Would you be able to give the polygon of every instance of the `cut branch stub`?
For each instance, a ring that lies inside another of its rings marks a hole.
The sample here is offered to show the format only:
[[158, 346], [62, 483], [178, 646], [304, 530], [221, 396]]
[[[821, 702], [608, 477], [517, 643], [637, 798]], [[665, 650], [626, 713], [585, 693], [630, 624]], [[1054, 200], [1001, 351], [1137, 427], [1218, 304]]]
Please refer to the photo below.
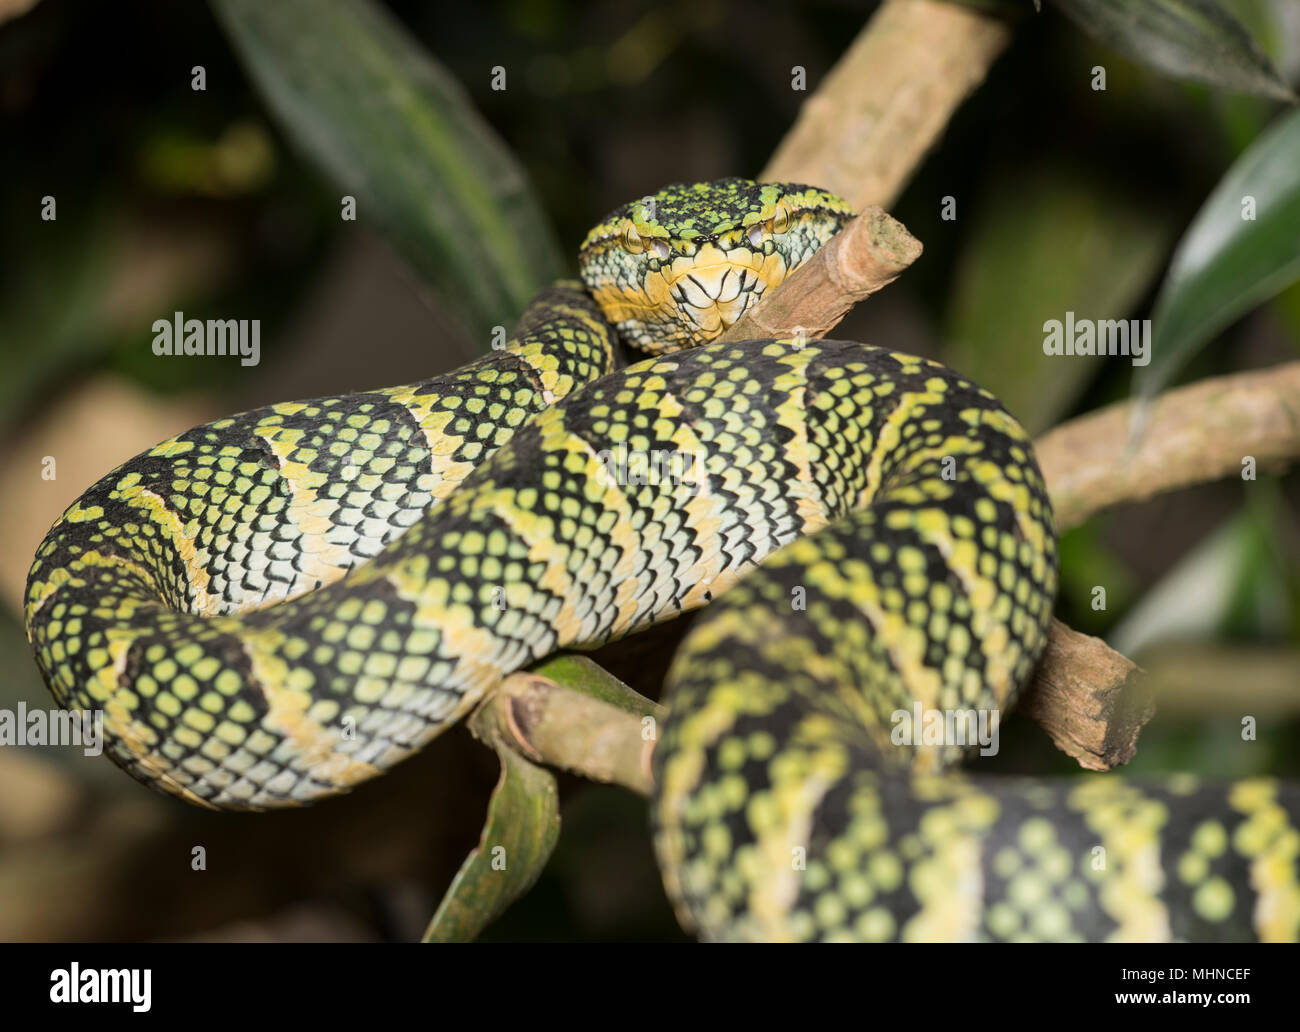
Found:
[[920, 256], [923, 246], [902, 224], [877, 206], [871, 206], [847, 225], [773, 291], [761, 299], [718, 339], [723, 342], [769, 337], [816, 337], [826, 335], [855, 304], [889, 284]]
[[664, 709], [645, 699], [587, 658], [561, 654], [524, 672], [509, 676], [481, 712], [496, 734], [526, 757], [575, 772], [593, 780], [620, 785], [646, 796], [650, 790], [649, 758]]
[[1087, 769], [1103, 771], [1128, 762], [1135, 753], [1139, 733], [1155, 712], [1153, 693], [1141, 668], [1096, 638], [1075, 631], [1057, 619], [1050, 628], [1046, 650], [1016, 710], [1034, 720], [1049, 736], [1056, 746]]

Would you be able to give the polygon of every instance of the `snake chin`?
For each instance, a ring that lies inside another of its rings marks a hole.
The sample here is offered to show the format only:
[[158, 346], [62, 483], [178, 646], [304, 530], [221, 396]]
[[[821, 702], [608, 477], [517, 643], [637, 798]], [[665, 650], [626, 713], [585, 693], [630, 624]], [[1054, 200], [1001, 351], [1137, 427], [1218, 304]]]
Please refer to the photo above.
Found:
[[[616, 316], [615, 322], [624, 340], [648, 353], [665, 353], [710, 343], [733, 325], [763, 296], [769, 285], [749, 264], [724, 262], [704, 267], [688, 263], [664, 277], [645, 292], [643, 304], [629, 305], [624, 298], [607, 306]], [[650, 300], [651, 296], [659, 298], [658, 302]]]
[[750, 264], [726, 260], [712, 264], [694, 264], [673, 273], [668, 285], [668, 295], [672, 302], [672, 314], [695, 341], [701, 344], [712, 341], [736, 322], [762, 295], [766, 289], [784, 279], [784, 268], [779, 277], [764, 276]]

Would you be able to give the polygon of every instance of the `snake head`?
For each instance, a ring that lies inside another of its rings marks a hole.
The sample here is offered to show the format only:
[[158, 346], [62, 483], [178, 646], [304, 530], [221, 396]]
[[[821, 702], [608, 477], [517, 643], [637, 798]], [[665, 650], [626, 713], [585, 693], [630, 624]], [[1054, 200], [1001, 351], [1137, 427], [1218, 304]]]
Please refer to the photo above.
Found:
[[729, 178], [692, 184], [677, 184], [617, 208], [589, 233], [579, 253], [581, 276], [607, 317], [629, 344], [651, 354], [662, 354], [710, 342], [738, 320], [750, 306], [824, 245], [855, 214], [844, 199], [810, 186]]

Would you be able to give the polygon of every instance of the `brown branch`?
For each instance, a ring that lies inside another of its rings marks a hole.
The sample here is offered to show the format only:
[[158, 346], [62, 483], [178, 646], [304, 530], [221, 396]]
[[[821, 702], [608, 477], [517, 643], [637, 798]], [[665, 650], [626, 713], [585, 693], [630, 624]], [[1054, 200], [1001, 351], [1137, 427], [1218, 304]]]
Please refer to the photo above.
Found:
[[1137, 665], [1096, 638], [1074, 631], [1057, 619], [1050, 628], [1047, 646], [1032, 681], [1017, 709], [1036, 722], [1058, 747], [1085, 768], [1100, 771], [1128, 762], [1136, 752], [1138, 734], [1155, 713], [1153, 693], [1145, 674]]
[[965, 97], [975, 89], [1012, 36], [1007, 23], [996, 16], [940, 0], [887, 0], [801, 109], [797, 120], [763, 171], [760, 180], [809, 183], [839, 194], [860, 210], [872, 204], [891, 205]]
[[744, 317], [720, 336], [719, 341], [752, 339], [758, 337], [814, 337], [826, 335], [858, 302], [892, 282], [921, 255], [922, 245], [902, 224], [874, 205], [846, 225], [836, 236], [789, 276], [780, 289], [771, 292], [745, 313]]
[[572, 771], [593, 780], [619, 785], [646, 796], [651, 788], [649, 757], [665, 710], [583, 655], [561, 653], [506, 678], [476, 711], [474, 722], [480, 730], [487, 728], [529, 760]]
[[537, 762], [573, 771], [593, 780], [619, 785], [646, 796], [651, 788], [649, 757], [663, 709], [647, 699], [643, 716], [588, 695], [567, 681], [562, 683], [536, 672], [521, 672], [509, 676], [483, 706], [483, 717], [503, 740], [511, 742], [521, 754]]
[[1251, 456], [1261, 468], [1280, 466], [1300, 454], [1300, 361], [1278, 367], [1209, 379], [1164, 394], [1153, 402], [1139, 437], [1130, 445], [1134, 402], [1121, 402], [1064, 424], [1043, 436], [1035, 448], [1052, 498], [1059, 529], [1075, 526], [1094, 513], [1117, 503], [1143, 500], [1161, 492], [1242, 473], [1244, 460]]
[[[583, 659], [598, 676], [641, 700], [639, 713], [591, 697], [588, 687], [547, 663], [549, 677], [535, 671], [512, 674], [484, 705], [483, 716], [491, 721], [496, 733], [531, 760], [566, 769], [597, 781], [618, 784], [644, 796], [651, 792], [650, 757], [664, 709], [632, 692], [601, 668]], [[1018, 709], [1040, 725], [1058, 747], [1089, 770], [1106, 770], [1129, 761], [1135, 753], [1139, 732], [1154, 713], [1153, 695], [1148, 679], [1135, 664], [1100, 641], [1053, 620], [1045, 654]]]
[[[1144, 660], [1155, 698], [1163, 714], [1197, 718], [1230, 715], [1238, 720], [1251, 715], [1261, 722], [1293, 720], [1300, 714], [1300, 692], [1296, 691], [1300, 676], [1300, 646], [1251, 642], [1175, 640], [1144, 649]], [[1249, 694], [1224, 689], [1249, 684]]]

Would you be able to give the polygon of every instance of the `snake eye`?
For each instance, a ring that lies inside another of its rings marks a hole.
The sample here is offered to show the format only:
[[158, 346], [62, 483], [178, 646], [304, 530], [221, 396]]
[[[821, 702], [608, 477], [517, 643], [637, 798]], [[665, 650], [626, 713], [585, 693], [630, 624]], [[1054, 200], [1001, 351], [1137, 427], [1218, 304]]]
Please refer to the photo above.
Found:
[[629, 253], [635, 255], [642, 253], [645, 249], [645, 243], [640, 235], [636, 230], [634, 226], [630, 225], [624, 231], [622, 243], [625, 250]]
[[748, 240], [751, 246], [757, 249], [762, 247], [765, 239], [770, 235], [779, 235], [786, 232], [790, 228], [792, 217], [790, 210], [783, 202], [778, 204], [772, 217], [764, 223], [757, 223], [750, 227], [746, 234]]

